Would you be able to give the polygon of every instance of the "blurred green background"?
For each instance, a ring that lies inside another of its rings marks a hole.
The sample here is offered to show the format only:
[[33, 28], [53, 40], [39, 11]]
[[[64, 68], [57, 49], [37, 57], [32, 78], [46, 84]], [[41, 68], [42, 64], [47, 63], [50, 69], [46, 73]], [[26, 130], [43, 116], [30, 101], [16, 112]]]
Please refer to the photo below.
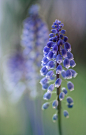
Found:
[[[40, 9], [40, 15], [46, 22], [48, 26], [50, 31], [52, 23], [53, 23], [55, 19], [57, 19], [61, 20], [64, 24], [64, 30], [65, 28], [67, 32], [66, 34], [68, 37], [72, 47], [72, 52], [74, 55], [77, 65], [74, 69], [77, 71], [78, 75], [76, 78], [74, 78], [72, 82], [74, 83], [75, 89], [72, 93], [69, 93], [70, 96], [73, 97], [74, 101], [74, 105], [73, 109], [69, 109], [68, 110], [66, 105], [63, 101], [62, 104], [62, 111], [67, 109], [69, 113], [69, 119], [64, 118], [63, 113], [62, 116], [62, 129], [63, 135], [86, 135], [86, 80], [86, 1], [84, 0], [0, 0], [0, 66], [0, 120], [0, 135], [59, 135], [58, 130], [58, 124], [52, 122], [52, 116], [55, 112], [55, 110], [50, 106], [46, 111], [42, 111], [40, 106], [44, 103], [43, 99], [41, 95], [34, 100], [31, 100], [26, 92], [17, 103], [14, 104], [9, 101], [9, 96], [6, 90], [5, 89], [3, 79], [3, 63], [5, 55], [9, 53], [9, 51], [14, 49], [16, 45], [20, 43], [20, 37], [22, 33], [22, 23], [25, 18], [26, 18], [28, 9], [31, 5], [36, 3], [40, 4], [41, 8]], [[56, 98], [53, 94], [52, 99]], [[63, 86], [66, 86], [65, 82]]]

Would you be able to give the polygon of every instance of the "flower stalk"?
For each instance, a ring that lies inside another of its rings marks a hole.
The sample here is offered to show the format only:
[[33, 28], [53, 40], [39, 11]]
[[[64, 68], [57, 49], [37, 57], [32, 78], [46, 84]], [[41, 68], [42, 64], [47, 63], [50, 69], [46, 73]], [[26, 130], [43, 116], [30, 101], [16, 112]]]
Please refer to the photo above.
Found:
[[[49, 41], [46, 46], [45, 46], [43, 50], [44, 56], [42, 60], [42, 67], [40, 71], [41, 75], [46, 77], [42, 78], [40, 82], [42, 86], [42, 89], [45, 90], [47, 89], [47, 92], [44, 94], [43, 99], [46, 100], [50, 100], [51, 97], [55, 87], [56, 87], [56, 95], [57, 99], [53, 101], [52, 106], [53, 108], [57, 109], [57, 113], [53, 115], [52, 119], [53, 119], [54, 122], [56, 122], [58, 118], [58, 127], [59, 135], [62, 135], [61, 120], [61, 102], [62, 102], [66, 94], [69, 93], [68, 90], [71, 91], [75, 90], [74, 89], [74, 85], [71, 81], [67, 81], [67, 85], [68, 91], [65, 87], [61, 87], [61, 84], [63, 80], [75, 78], [77, 74], [75, 70], [68, 68], [72, 67], [72, 68], [76, 66], [76, 64], [74, 60], [73, 55], [71, 52], [71, 46], [69, 42], [68, 44], [68, 37], [63, 35], [67, 31], [61, 28], [65, 25], [58, 20], [54, 20], [56, 21], [53, 23], [51, 31], [52, 33], [49, 34]], [[74, 104], [73, 101], [74, 100], [70, 97], [67, 97], [66, 100], [67, 100], [67, 104], [66, 104], [68, 108], [72, 108]], [[43, 110], [48, 108], [50, 104], [50, 102], [47, 102], [43, 104], [42, 108]], [[67, 119], [69, 116], [69, 114], [67, 110], [65, 110], [64, 109], [63, 114]], [[54, 84], [50, 84], [50, 87], [49, 84], [51, 82], [53, 81], [55, 82]], [[62, 75], [62, 80], [61, 78]], [[56, 81], [55, 79], [56, 77]]]
[[[58, 112], [57, 110], [58, 119], [58, 123], [59, 135], [62, 135], [61, 120], [61, 102], [59, 98], [59, 94], [61, 93], [61, 84], [58, 89], [57, 87], [57, 98], [58, 104], [57, 108]], [[60, 54], [60, 45], [58, 48], [57, 55]], [[56, 81], [58, 79], [60, 75], [58, 74], [56, 74]], [[56, 69], [58, 67], [59, 63], [56, 62]]]

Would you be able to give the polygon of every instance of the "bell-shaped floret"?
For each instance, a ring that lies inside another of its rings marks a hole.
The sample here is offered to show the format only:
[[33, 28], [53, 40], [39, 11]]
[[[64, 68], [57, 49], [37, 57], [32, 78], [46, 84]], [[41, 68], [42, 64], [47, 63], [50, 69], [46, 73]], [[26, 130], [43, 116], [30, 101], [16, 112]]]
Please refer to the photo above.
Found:
[[42, 61], [45, 65], [46, 64], [50, 61], [45, 57], [43, 57]]
[[58, 78], [55, 83], [55, 87], [59, 88], [58, 87], [61, 85], [62, 80], [59, 78]]
[[72, 73], [70, 69], [69, 69], [67, 70], [66, 71], [66, 79], [71, 79], [72, 77]]
[[54, 108], [57, 108], [58, 104], [58, 100], [54, 100], [52, 104], [53, 109]]
[[67, 97], [67, 99], [66, 99], [69, 105], [70, 103], [72, 106], [73, 102], [73, 99], [71, 97]]
[[48, 88], [49, 84], [47, 83], [42, 85], [42, 90], [46, 90]]
[[71, 51], [71, 45], [67, 42], [66, 41], [64, 47], [67, 51]]
[[60, 64], [62, 63], [62, 57], [59, 53], [56, 58], [57, 63]]
[[68, 38], [67, 36], [64, 36], [64, 41], [67, 42]]
[[72, 73], [72, 77], [74, 77], [74, 79], [77, 75], [76, 71], [72, 69], [70, 69]]
[[50, 105], [49, 102], [47, 102], [42, 105], [42, 110], [47, 109], [49, 106]]
[[63, 58], [66, 58], [67, 57], [67, 53], [66, 49], [62, 49], [62, 54]]
[[63, 62], [64, 67], [68, 69], [70, 66], [70, 62], [68, 58], [65, 58]]
[[54, 89], [54, 84], [52, 84], [48, 87], [47, 91], [49, 92], [52, 92]]
[[61, 74], [62, 68], [61, 64], [60, 66], [59, 64], [58, 67], [56, 69], [56, 74]]
[[56, 121], [58, 118], [57, 114], [54, 114], [52, 118], [53, 122], [57, 122]]
[[51, 69], [46, 75], [46, 77], [50, 79], [54, 74], [54, 73]]
[[49, 80], [45, 77], [40, 80], [40, 84], [43, 85], [47, 83], [48, 81]]
[[43, 97], [44, 100], [49, 100], [51, 97], [51, 92], [46, 92]]
[[46, 64], [48, 65], [46, 66], [48, 70], [51, 69], [52, 69], [56, 66], [55, 65], [54, 61], [50, 61]]
[[51, 31], [52, 33], [56, 33], [58, 31], [56, 29], [52, 29]]
[[44, 67], [42, 67], [40, 71], [41, 75], [43, 75], [43, 76], [47, 74], [48, 70], [45, 65]]
[[47, 55], [47, 57], [49, 60], [53, 58], [53, 52], [51, 50]]
[[47, 47], [51, 48], [53, 44], [52, 40], [51, 42], [50, 40], [47, 44]]
[[71, 91], [75, 90], [74, 89], [74, 86], [72, 82], [70, 80], [67, 84], [68, 89]]
[[50, 37], [54, 37], [55, 34], [54, 33], [50, 33], [49, 35]]
[[64, 112], [63, 113], [66, 118], [69, 118], [69, 114], [68, 111], [64, 110]]
[[61, 72], [62, 77], [65, 79], [66, 79], [66, 72], [67, 71], [63, 70]]
[[64, 37], [61, 33], [60, 35], [60, 38], [63, 39], [64, 39]]
[[61, 32], [63, 34], [65, 34], [66, 30], [62, 29]]
[[61, 102], [63, 100], [65, 95], [64, 92], [62, 92], [59, 94], [59, 98]]
[[52, 53], [57, 53], [58, 49], [58, 46], [56, 45], [54, 45], [52, 51], [54, 52]]
[[73, 54], [71, 52], [67, 52], [67, 57], [69, 60], [73, 60]]
[[67, 103], [68, 108], [72, 108], [74, 103], [73, 104], [73, 99], [71, 97], [67, 97], [67, 101], [68, 105]]
[[64, 87], [63, 86], [62, 90], [66, 96], [67, 92], [68, 93], [66, 88]]
[[49, 49], [46, 45], [43, 50], [43, 51], [45, 54], [49, 53], [50, 49], [50, 47]]
[[72, 68], [76, 66], [76, 64], [74, 60], [71, 60], [70, 63], [70, 65]]
[[56, 29], [55, 25], [52, 25], [53, 30], [55, 27]]
[[52, 37], [52, 41], [55, 42], [57, 41], [57, 37], [55, 36], [56, 37]]

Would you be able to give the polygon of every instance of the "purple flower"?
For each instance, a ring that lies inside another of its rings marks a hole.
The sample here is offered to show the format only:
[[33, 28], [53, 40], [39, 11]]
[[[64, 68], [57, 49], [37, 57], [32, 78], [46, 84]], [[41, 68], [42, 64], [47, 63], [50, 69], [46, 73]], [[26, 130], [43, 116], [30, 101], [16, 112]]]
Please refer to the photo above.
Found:
[[56, 58], [57, 63], [61, 64], [62, 62], [62, 57], [59, 53]]
[[62, 68], [61, 64], [60, 66], [59, 64], [56, 69], [56, 74], [61, 74]]
[[56, 114], [54, 114], [52, 118], [53, 122], [57, 122], [55, 121], [58, 119], [58, 115]]
[[49, 103], [47, 102], [42, 105], [42, 110], [47, 109], [49, 107]]
[[64, 67], [68, 69], [70, 66], [70, 62], [68, 58], [65, 58], [63, 62]]
[[45, 65], [43, 68], [42, 66], [42, 69], [40, 71], [41, 75], [43, 75], [43, 76], [47, 74], [48, 70]]
[[54, 74], [54, 73], [51, 69], [46, 75], [47, 78], [51, 78]]
[[[55, 93], [56, 95], [56, 100], [53, 101], [52, 106], [58, 110], [58, 114], [61, 110], [61, 102], [66, 99], [63, 97], [67, 96], [68, 90], [64, 87], [61, 88], [61, 83], [63, 86], [64, 82], [66, 83], [67, 80], [66, 79], [72, 79], [72, 77], [76, 77], [77, 74], [75, 70], [71, 69], [68, 68], [73, 67], [76, 65], [76, 64], [74, 60], [73, 54], [71, 52], [71, 46], [69, 42], [68, 41], [68, 37], [63, 35], [66, 33], [66, 30], [63, 29], [64, 24], [60, 22], [62, 21], [57, 20], [56, 19], [54, 23], [53, 23], [51, 31], [52, 33], [49, 34], [49, 41], [44, 48], [43, 53], [44, 51], [44, 56], [45, 56], [42, 61], [45, 65], [48, 71], [45, 75], [48, 80], [48, 84], [50, 81], [50, 85], [47, 89], [47, 93], [45, 93], [44, 98], [45, 99], [47, 100], [51, 98], [51, 94]], [[72, 108], [73, 106], [73, 102], [72, 98], [68, 97], [67, 98], [67, 104], [68, 108]], [[67, 83], [67, 87], [71, 92], [74, 88], [74, 84], [70, 81], [68, 82]], [[65, 109], [63, 113], [65, 117], [68, 117], [69, 115], [67, 111]], [[53, 120], [56, 121], [58, 117], [58, 115], [56, 114], [53, 115]], [[44, 79], [43, 81], [46, 83], [47, 83], [47, 80]], [[56, 87], [56, 91], [53, 90], [55, 90], [54, 88]], [[54, 76], [54, 79], [50, 79], [53, 78]], [[55, 79], [56, 76], [56, 81]], [[53, 80], [53, 84], [52, 82]], [[64, 80], [65, 79], [65, 82]], [[50, 102], [51, 104], [51, 101]]]
[[66, 71], [66, 79], [71, 79], [72, 77], [72, 73], [70, 69], [69, 69], [67, 70]]
[[53, 109], [54, 108], [57, 108], [58, 104], [58, 101], [56, 100], [54, 100], [52, 104]]
[[52, 92], [54, 89], [54, 84], [52, 84], [48, 87], [47, 91], [49, 92]]
[[68, 111], [64, 110], [64, 112], [63, 113], [66, 118], [69, 118], [69, 114]]
[[61, 85], [62, 80], [59, 78], [58, 78], [55, 83], [55, 87], [59, 88], [58, 87]]
[[74, 86], [72, 82], [70, 80], [67, 84], [68, 89], [71, 91], [75, 90], [74, 89]]
[[64, 87], [63, 86], [62, 90], [66, 96], [67, 92], [68, 93], [66, 88]]
[[46, 92], [43, 97], [43, 99], [48, 100], [51, 98], [51, 93], [50, 92]]
[[59, 98], [61, 102], [63, 100], [65, 95], [64, 92], [62, 92], [59, 94]]
[[[30, 7], [28, 11], [29, 17], [26, 18], [23, 23], [23, 27], [21, 43], [24, 48], [25, 48], [24, 53], [24, 54], [28, 56], [28, 58], [32, 60], [37, 67], [37, 69], [40, 65], [40, 64], [42, 57], [42, 49], [43, 51], [46, 55], [49, 51], [49, 48], [45, 47], [44, 49], [44, 47], [48, 40], [48, 35], [49, 33], [48, 28], [46, 24], [41, 18], [39, 14], [39, 5], [35, 4], [36, 5], [33, 5]], [[50, 45], [48, 42], [48, 46]]]

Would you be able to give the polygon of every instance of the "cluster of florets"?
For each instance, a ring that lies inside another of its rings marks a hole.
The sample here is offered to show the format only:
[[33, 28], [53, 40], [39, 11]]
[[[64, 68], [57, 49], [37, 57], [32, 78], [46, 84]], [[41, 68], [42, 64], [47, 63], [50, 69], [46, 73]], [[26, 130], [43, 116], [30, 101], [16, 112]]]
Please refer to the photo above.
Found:
[[[43, 22], [39, 15], [39, 6], [37, 5], [32, 5], [30, 9], [29, 10], [29, 17], [27, 17], [24, 21], [23, 26], [23, 30], [22, 35], [21, 44], [24, 48], [23, 52], [19, 51], [23, 49], [22, 48], [20, 45], [20, 49], [18, 52], [14, 52], [13, 54], [8, 57], [5, 68], [5, 80], [6, 84], [10, 86], [10, 88], [8, 87], [6, 88], [11, 91], [13, 95], [17, 95], [14, 97], [18, 97], [18, 95], [22, 95], [22, 94], [26, 88], [29, 89], [30, 93], [29, 93], [31, 97], [36, 97], [38, 94], [37, 90], [37, 85], [39, 81], [40, 76], [39, 72], [40, 68], [39, 68], [41, 64], [42, 55], [42, 51], [45, 44], [47, 43], [48, 39], [48, 33], [49, 35], [48, 29], [46, 23]], [[23, 91], [21, 88], [21, 87], [25, 89]], [[6, 79], [6, 78], [10, 78], [8, 79]]]
[[26, 47], [25, 48], [24, 51], [24, 55], [27, 55], [28, 57], [28, 59], [32, 60], [34, 65], [37, 67], [37, 70], [40, 68], [38, 68], [41, 64], [42, 54], [43, 47], [44, 47], [48, 40], [48, 35], [49, 33], [48, 28], [45, 22], [44, 23], [39, 14], [39, 5], [35, 4], [37, 5], [32, 5], [29, 10], [29, 17], [28, 17], [24, 20], [23, 27], [22, 38], [21, 42], [22, 46]]
[[[39, 15], [39, 6], [37, 5], [32, 5], [29, 10], [29, 17], [27, 17], [24, 21], [23, 26], [23, 30], [22, 35], [21, 44], [24, 48], [23, 52], [18, 51], [16, 54], [16, 52], [9, 57], [7, 61], [7, 63], [8, 63], [6, 67], [7, 72], [6, 76], [8, 77], [9, 75], [9, 83], [7, 84], [11, 84], [8, 86], [11, 86], [12, 92], [13, 94], [13, 88], [16, 89], [21, 89], [19, 86], [20, 85], [21, 87], [20, 82], [21, 82], [26, 85], [24, 88], [28, 88], [30, 92], [31, 93], [29, 93], [31, 97], [36, 97], [38, 93], [37, 90], [37, 84], [39, 80], [40, 76], [39, 71], [40, 63], [42, 56], [42, 51], [45, 44], [47, 43], [48, 39], [48, 29], [46, 23], [43, 22]], [[22, 90], [19, 92], [22, 93], [23, 93]], [[17, 94], [19, 91], [17, 90]], [[15, 85], [16, 87], [16, 88], [14, 87]], [[8, 80], [7, 81], [8, 83]]]
[[[61, 87], [62, 79], [71, 79], [77, 75], [76, 71], [72, 69], [69, 69], [71, 66], [72, 68], [76, 66], [76, 64], [74, 60], [73, 54], [71, 52], [71, 46], [68, 42], [68, 37], [63, 35], [67, 32], [63, 29], [62, 28], [64, 25], [59, 20], [55, 20], [55, 21], [52, 26], [51, 33], [49, 35], [49, 41], [46, 46], [45, 46], [43, 50], [44, 56], [42, 60], [42, 67], [40, 71], [41, 75], [46, 77], [41, 79], [40, 84], [41, 82], [42, 88], [43, 90], [47, 90], [43, 97], [44, 100], [49, 100], [51, 97], [54, 92], [55, 94], [55, 87], [57, 88]], [[59, 100], [62, 101], [67, 93], [68, 95], [68, 90], [73, 91], [74, 90], [74, 86], [72, 82], [70, 81], [68, 81], [67, 84], [67, 89], [64, 87], [61, 88], [61, 93], [59, 95]], [[72, 108], [73, 106], [73, 99], [71, 97], [67, 97], [66, 100], [67, 100], [67, 104], [68, 108]], [[58, 100], [54, 100], [52, 104], [52, 107], [57, 109], [58, 105]], [[49, 106], [51, 102], [47, 102], [43, 104], [42, 109], [47, 109]], [[70, 115], [68, 113], [65, 109], [64, 111], [64, 116], [67, 117]], [[54, 122], [57, 118], [58, 117], [57, 114], [54, 114], [53, 117]], [[56, 76], [59, 76], [57, 79]], [[56, 77], [56, 82], [55, 80]]]
[[[30, 83], [28, 83], [29, 85], [29, 89], [32, 91], [36, 89], [37, 89], [38, 92], [38, 88], [36, 88], [39, 83], [37, 82], [39, 82], [40, 74], [39, 72], [41, 63], [42, 55], [43, 55], [42, 52], [43, 48], [47, 42], [48, 40], [48, 35], [49, 33], [48, 28], [46, 24], [41, 18], [39, 14], [39, 5], [36, 4], [31, 6], [28, 12], [29, 13], [29, 17], [28, 17], [24, 20], [23, 25], [22, 38], [21, 43], [24, 48], [24, 49], [23, 53], [25, 57], [27, 57], [29, 65], [35, 70], [35, 74], [33, 71], [31, 72], [30, 73], [32, 79]], [[36, 85], [36, 87], [33, 83], [33, 81]], [[34, 76], [35, 75], [37, 76]]]

